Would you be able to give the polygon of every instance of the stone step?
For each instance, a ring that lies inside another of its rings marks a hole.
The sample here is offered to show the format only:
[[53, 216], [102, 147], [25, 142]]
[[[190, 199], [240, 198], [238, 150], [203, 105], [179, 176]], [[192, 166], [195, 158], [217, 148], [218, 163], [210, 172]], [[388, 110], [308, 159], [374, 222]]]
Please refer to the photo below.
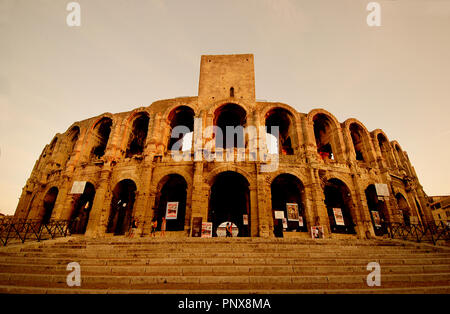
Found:
[[[294, 275], [284, 276], [260, 275], [196, 276], [142, 276], [86, 275], [82, 276], [82, 283], [83, 289], [145, 289], [149, 290], [156, 289], [173, 289], [200, 290], [235, 289], [310, 289], [362, 289], [368, 287], [366, 281], [367, 275]], [[393, 287], [415, 287], [442, 286], [449, 285], [450, 279], [450, 273], [413, 274], [386, 274], [382, 276], [382, 286], [386, 288]], [[66, 275], [0, 273], [0, 285], [28, 286], [37, 287], [67, 288]]]
[[[96, 266], [80, 264], [83, 275], [115, 274], [122, 275], [226, 275], [269, 275], [285, 275], [304, 274], [309, 275], [326, 274], [331, 275], [360, 274], [364, 275], [369, 273], [366, 268], [366, 265], [355, 265], [351, 266], [337, 265], [318, 266], [278, 265], [233, 265], [229, 266], [225, 265], [221, 266], [211, 265], [154, 265], [116, 266], [106, 265]], [[0, 263], [0, 273], [11, 273], [34, 274], [38, 273], [59, 274], [67, 274], [66, 265], [51, 265], [45, 264], [39, 265], [17, 264], [8, 264]], [[450, 264], [442, 265], [383, 265], [381, 269], [382, 274], [396, 273], [397, 274], [407, 274], [430, 273], [436, 272], [441, 273], [450, 272]]]

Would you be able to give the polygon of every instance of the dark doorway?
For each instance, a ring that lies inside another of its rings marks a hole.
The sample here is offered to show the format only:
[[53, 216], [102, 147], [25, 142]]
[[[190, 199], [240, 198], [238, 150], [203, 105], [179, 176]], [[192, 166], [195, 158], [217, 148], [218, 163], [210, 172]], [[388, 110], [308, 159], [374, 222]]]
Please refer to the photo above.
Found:
[[353, 206], [350, 192], [346, 185], [341, 181], [337, 179], [331, 179], [327, 181], [324, 189], [325, 201], [330, 222], [330, 226], [331, 232], [338, 233], [355, 234], [354, 223], [351, 213], [351, 209]]
[[396, 195], [396, 199], [398, 207], [402, 214], [404, 223], [406, 226], [410, 226], [411, 222], [410, 221], [411, 212], [408, 204], [405, 198], [401, 193], [397, 193]]
[[50, 188], [52, 189], [49, 189], [44, 198], [43, 203], [43, 211], [42, 209], [40, 215], [41, 223], [45, 224], [49, 223], [51, 218], [54, 207], [58, 194], [58, 188], [54, 187]]
[[386, 222], [386, 206], [385, 201], [379, 200], [378, 196], [376, 192], [375, 185], [371, 184], [366, 188], [365, 192], [367, 203], [375, 234], [376, 236], [381, 236], [387, 233]]
[[[305, 232], [309, 230], [306, 223], [305, 202], [305, 193], [303, 184], [298, 178], [290, 174], [281, 174], [274, 179], [271, 185], [272, 211], [283, 211], [287, 222], [287, 231], [301, 231]], [[275, 219], [275, 215], [273, 215], [274, 221], [274, 234], [279, 236], [280, 224], [282, 229], [282, 219]], [[288, 207], [297, 210], [299, 221], [289, 220]]]
[[110, 214], [107, 227], [107, 233], [114, 233], [114, 235], [123, 235], [128, 231], [130, 227], [133, 210], [134, 200], [135, 202], [136, 184], [131, 180], [127, 179], [119, 182], [114, 189], [113, 194], [110, 211]]
[[[216, 229], [221, 223], [229, 221], [235, 224], [239, 230], [238, 236], [242, 237], [246, 237], [250, 236], [250, 205], [249, 184], [245, 177], [235, 172], [229, 171], [218, 174], [211, 188], [211, 192], [208, 216], [208, 221], [213, 223], [213, 236], [216, 236]], [[244, 215], [247, 215], [248, 224], [244, 225]]]
[[84, 234], [88, 223], [90, 211], [91, 211], [95, 195], [95, 187], [89, 182], [87, 182], [83, 194], [77, 195], [75, 201], [73, 210], [70, 221], [71, 221], [70, 226], [70, 230], [71, 234]]
[[156, 216], [158, 223], [157, 230], [160, 230], [162, 218], [166, 216], [167, 206], [168, 202], [178, 202], [177, 219], [166, 219], [166, 231], [184, 231], [187, 193], [187, 184], [185, 180], [181, 175], [175, 174], [171, 174], [162, 179], [158, 186], [160, 191], [159, 195], [156, 199], [155, 209], [157, 207]]
[[143, 153], [148, 132], [149, 118], [146, 113], [140, 113], [133, 123], [131, 132], [129, 138], [128, 144], [127, 146], [126, 157], [131, 157], [135, 155], [139, 155]]

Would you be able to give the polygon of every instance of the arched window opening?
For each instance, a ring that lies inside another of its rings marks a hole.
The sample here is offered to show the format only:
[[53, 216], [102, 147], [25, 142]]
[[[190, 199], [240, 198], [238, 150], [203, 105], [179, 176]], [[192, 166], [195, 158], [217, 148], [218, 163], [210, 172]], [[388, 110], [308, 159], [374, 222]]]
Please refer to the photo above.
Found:
[[410, 226], [411, 223], [410, 222], [411, 212], [408, 204], [405, 198], [401, 193], [397, 193], [396, 195], [396, 199], [398, 207], [402, 214], [404, 223], [406, 226]]
[[380, 132], [377, 136], [378, 144], [383, 158], [386, 162], [388, 166], [392, 168], [393, 167], [392, 160], [390, 156], [390, 147], [388, 141], [385, 136], [381, 133]]
[[75, 148], [75, 146], [78, 140], [80, 132], [80, 130], [78, 126], [76, 126], [72, 128], [68, 135], [68, 140], [66, 148], [66, 152], [64, 158], [63, 165], [67, 164], [67, 163], [70, 159], [73, 152]]
[[225, 222], [232, 222], [238, 227], [238, 236], [246, 237], [250, 235], [250, 199], [249, 184], [245, 177], [238, 173], [229, 171], [218, 174], [211, 188], [208, 216], [208, 221], [213, 223], [213, 236], [217, 236], [217, 229], [219, 225]]
[[355, 234], [354, 223], [351, 213], [353, 206], [349, 189], [343, 182], [337, 179], [329, 179], [324, 188], [325, 202], [330, 222], [330, 228], [332, 233], [338, 233]]
[[[160, 192], [156, 199], [156, 203], [155, 205], [156, 211], [154, 219], [158, 221], [157, 231], [161, 229], [162, 218], [166, 216], [166, 231], [183, 231], [185, 226], [185, 219], [187, 195], [187, 184], [184, 178], [177, 174], [171, 174], [162, 179], [159, 184]], [[168, 213], [168, 204], [172, 211]]]
[[329, 119], [326, 115], [322, 114], [318, 114], [313, 118], [314, 128], [314, 133], [317, 147], [317, 151], [320, 156], [322, 160], [334, 160], [334, 153], [332, 147], [332, 134], [331, 123]]
[[[271, 135], [277, 139], [278, 151], [280, 154], [287, 155], [293, 155], [294, 153], [293, 145], [292, 145], [294, 138], [294, 129], [291, 114], [284, 109], [277, 108], [272, 110], [266, 115], [266, 119], [265, 123], [266, 127], [266, 132]], [[271, 149], [268, 144], [269, 152]]]
[[[295, 176], [288, 174], [281, 174], [275, 178], [271, 185], [272, 211], [280, 211], [284, 212], [284, 216], [286, 219], [287, 226], [286, 231], [308, 231], [306, 220], [305, 203], [305, 191], [302, 182]], [[274, 216], [274, 232], [275, 236], [280, 237], [283, 235], [283, 221], [280, 219], [275, 219], [275, 213]]]
[[40, 213], [39, 218], [40, 219], [42, 224], [46, 224], [50, 222], [50, 221], [59, 191], [57, 187], [52, 187], [46, 194], [44, 197], [43, 202], [43, 207]]
[[379, 199], [375, 189], [375, 185], [371, 184], [366, 188], [365, 193], [368, 207], [374, 229], [375, 235], [381, 236], [387, 233], [386, 218], [386, 214], [387, 210], [385, 202]]
[[89, 220], [90, 211], [91, 211], [95, 195], [95, 187], [89, 182], [87, 182], [83, 193], [75, 196], [75, 200], [70, 221], [70, 230], [71, 234], [84, 234]]
[[364, 161], [363, 150], [363, 144], [362, 137], [363, 131], [361, 127], [357, 124], [353, 122], [350, 126], [350, 132], [354, 149], [356, 154], [356, 160], [360, 161]]
[[92, 145], [91, 158], [101, 158], [105, 153], [111, 130], [112, 122], [111, 118], [104, 118], [98, 122], [94, 128], [94, 131], [92, 137], [93, 144]]
[[136, 191], [136, 185], [132, 180], [126, 179], [119, 182], [115, 187], [113, 191], [113, 195], [110, 207], [110, 213], [108, 222], [107, 227], [107, 233], [114, 233], [114, 235], [122, 235], [126, 233], [130, 229], [132, 220], [133, 208], [135, 199]]
[[134, 121], [132, 126], [132, 130], [130, 134], [126, 154], [126, 158], [131, 157], [135, 155], [139, 155], [143, 153], [148, 132], [149, 118], [146, 114], [140, 114]]
[[193, 110], [189, 107], [185, 106], [180, 106], [172, 111], [169, 116], [170, 132], [170, 136], [168, 144], [168, 150], [191, 151], [193, 143], [193, 138], [194, 120], [195, 114]]
[[217, 109], [215, 113], [214, 125], [218, 127], [222, 132], [223, 136], [216, 136], [216, 148], [222, 148], [226, 149], [233, 148], [245, 148], [244, 129], [246, 125], [246, 113], [244, 109], [238, 105], [234, 104], [227, 104]]

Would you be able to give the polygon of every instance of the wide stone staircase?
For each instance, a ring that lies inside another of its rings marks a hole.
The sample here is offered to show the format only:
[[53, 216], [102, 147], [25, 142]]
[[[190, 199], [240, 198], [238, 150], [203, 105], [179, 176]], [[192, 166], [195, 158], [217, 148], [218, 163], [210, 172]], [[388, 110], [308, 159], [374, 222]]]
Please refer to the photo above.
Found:
[[[430, 246], [385, 239], [371, 240], [305, 239], [223, 238], [135, 238], [115, 237], [98, 239], [72, 236], [67, 238], [15, 245], [0, 249], [0, 293], [197, 293], [207, 294], [220, 293], [272, 293], [450, 293], [450, 249]], [[70, 262], [78, 262], [81, 268], [81, 286], [68, 287], [66, 280], [71, 271], [66, 269]], [[381, 286], [368, 287], [367, 278], [372, 271], [366, 269], [369, 262], [378, 262], [381, 268]]]

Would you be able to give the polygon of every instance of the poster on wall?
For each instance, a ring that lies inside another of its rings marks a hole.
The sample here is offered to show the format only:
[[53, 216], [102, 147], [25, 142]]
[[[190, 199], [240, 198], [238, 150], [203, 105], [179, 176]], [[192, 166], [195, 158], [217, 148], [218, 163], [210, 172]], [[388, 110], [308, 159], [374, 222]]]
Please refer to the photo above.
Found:
[[204, 238], [208, 238], [212, 237], [212, 222], [203, 222], [202, 224], [201, 237]]
[[384, 197], [388, 197], [389, 195], [389, 190], [387, 184], [375, 184], [375, 188], [376, 190], [377, 196]]
[[343, 216], [341, 208], [333, 208], [334, 217], [336, 222], [336, 225], [340, 225], [343, 226], [345, 225]]
[[166, 219], [177, 219], [178, 204], [180, 204], [177, 202], [167, 202], [166, 213]]
[[248, 215], [243, 215], [243, 225], [248, 225]]
[[379, 214], [379, 212], [377, 211], [371, 211], [374, 222], [375, 227], [381, 227], [381, 220]]
[[325, 238], [324, 237], [324, 235], [323, 226], [315, 226], [311, 227], [311, 235], [313, 239]]
[[276, 211], [274, 212], [275, 216], [275, 219], [283, 219], [284, 217], [284, 211]]
[[288, 228], [287, 219], [285, 218], [282, 219], [283, 224], [283, 228], [286, 229]]
[[202, 231], [202, 217], [193, 217], [192, 228], [192, 237], [201, 237]]
[[299, 217], [298, 210], [298, 204], [296, 203], [286, 203], [287, 215], [289, 221], [298, 221]]
[[299, 226], [302, 227], [304, 226], [303, 217], [301, 216], [299, 216], [299, 221], [298, 219], [299, 223]]
[[88, 181], [74, 181], [70, 194], [83, 194], [85, 189], [86, 183]]

